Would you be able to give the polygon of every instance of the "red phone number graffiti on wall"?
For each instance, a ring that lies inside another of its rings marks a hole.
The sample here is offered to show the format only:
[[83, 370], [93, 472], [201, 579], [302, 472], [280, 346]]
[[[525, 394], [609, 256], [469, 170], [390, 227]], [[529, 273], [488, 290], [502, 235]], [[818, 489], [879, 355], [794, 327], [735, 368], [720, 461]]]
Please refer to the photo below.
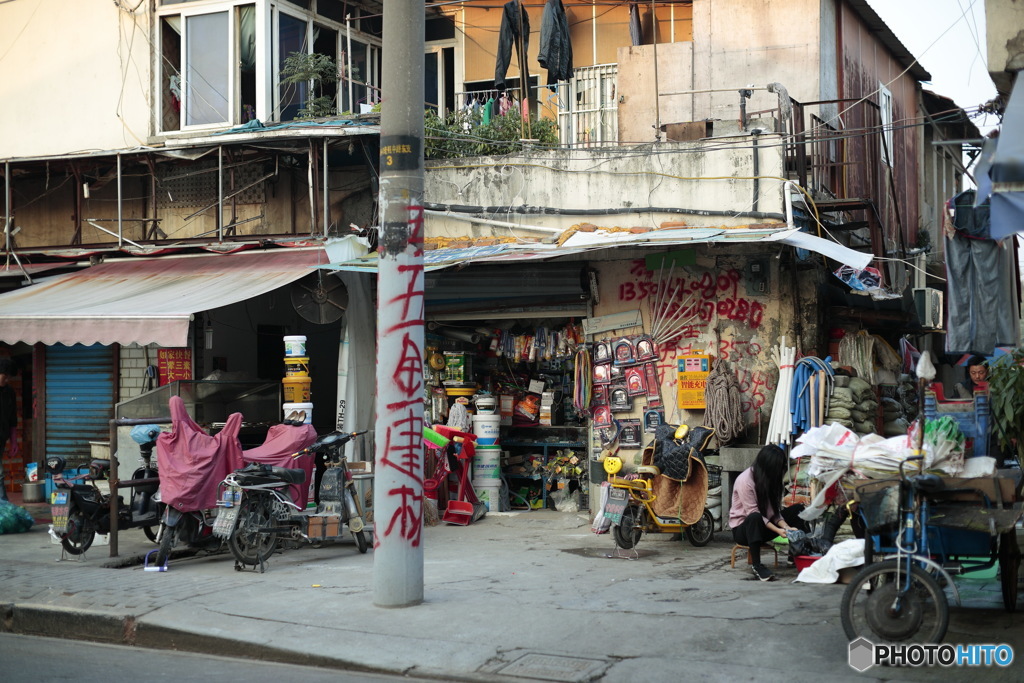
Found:
[[[665, 282], [654, 282], [651, 278], [620, 283], [618, 295], [621, 302], [628, 302], [649, 300], [659, 302], [658, 315], [662, 317], [692, 317], [704, 327], [717, 315], [721, 318], [741, 323], [755, 330], [761, 326], [764, 316], [764, 306], [758, 301], [739, 296], [740, 272], [734, 268], [715, 275], [708, 271], [694, 277], [680, 276]], [[650, 278], [650, 274], [641, 261], [630, 270], [634, 276]], [[678, 336], [692, 339], [696, 334], [689, 334], [685, 331]], [[674, 300], [661, 303], [662, 298], [674, 295]]]

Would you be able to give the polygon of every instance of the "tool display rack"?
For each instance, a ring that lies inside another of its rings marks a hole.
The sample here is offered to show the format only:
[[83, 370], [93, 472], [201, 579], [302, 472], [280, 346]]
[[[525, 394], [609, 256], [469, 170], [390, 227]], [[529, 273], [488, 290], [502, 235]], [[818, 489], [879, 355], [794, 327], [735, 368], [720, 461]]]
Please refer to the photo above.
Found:
[[[576, 426], [515, 426], [502, 428], [502, 437], [499, 442], [500, 446], [511, 453], [540, 453], [546, 465], [551, 456], [563, 449], [571, 449], [578, 452], [582, 464], [587, 462], [585, 437], [587, 428]], [[540, 481], [542, 509], [547, 509], [548, 488], [551, 478], [545, 474], [510, 474], [503, 471], [502, 476], [508, 485], [513, 507], [530, 509], [528, 503], [515, 494], [512, 484], [513, 480]], [[554, 436], [562, 436], [556, 441], [544, 440]]]

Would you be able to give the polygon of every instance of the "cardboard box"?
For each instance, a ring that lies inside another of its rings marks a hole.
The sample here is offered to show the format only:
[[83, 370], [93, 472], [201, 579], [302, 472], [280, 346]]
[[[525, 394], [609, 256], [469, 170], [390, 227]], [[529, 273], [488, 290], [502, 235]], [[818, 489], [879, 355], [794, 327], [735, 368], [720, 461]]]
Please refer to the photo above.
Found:
[[514, 397], [510, 395], [499, 395], [499, 414], [500, 416], [499, 425], [504, 426], [511, 426], [513, 422]]
[[353, 461], [348, 463], [348, 469], [353, 475], [372, 474], [373, 470], [373, 461]]

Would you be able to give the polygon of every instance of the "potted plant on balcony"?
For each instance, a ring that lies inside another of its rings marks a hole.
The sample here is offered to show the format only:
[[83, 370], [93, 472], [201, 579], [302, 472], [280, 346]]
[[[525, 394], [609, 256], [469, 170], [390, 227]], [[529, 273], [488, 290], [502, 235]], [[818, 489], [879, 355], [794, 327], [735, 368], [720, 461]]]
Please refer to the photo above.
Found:
[[281, 83], [297, 87], [303, 84], [310, 84], [310, 97], [305, 98], [304, 106], [298, 109], [296, 118], [305, 119], [326, 117], [337, 114], [336, 97], [324, 94], [324, 84], [338, 82], [339, 66], [336, 60], [328, 55], [313, 53], [291, 52], [282, 65], [280, 76]]

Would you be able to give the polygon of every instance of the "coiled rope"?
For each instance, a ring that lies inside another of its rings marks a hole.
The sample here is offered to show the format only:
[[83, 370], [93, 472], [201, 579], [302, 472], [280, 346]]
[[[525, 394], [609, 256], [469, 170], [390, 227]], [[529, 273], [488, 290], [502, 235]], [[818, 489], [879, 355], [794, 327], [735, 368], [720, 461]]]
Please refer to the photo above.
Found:
[[713, 367], [707, 378], [705, 392], [705, 425], [715, 429], [720, 445], [727, 445], [743, 434], [746, 428], [741, 407], [741, 395], [735, 373], [728, 368], [726, 361], [718, 361]]

